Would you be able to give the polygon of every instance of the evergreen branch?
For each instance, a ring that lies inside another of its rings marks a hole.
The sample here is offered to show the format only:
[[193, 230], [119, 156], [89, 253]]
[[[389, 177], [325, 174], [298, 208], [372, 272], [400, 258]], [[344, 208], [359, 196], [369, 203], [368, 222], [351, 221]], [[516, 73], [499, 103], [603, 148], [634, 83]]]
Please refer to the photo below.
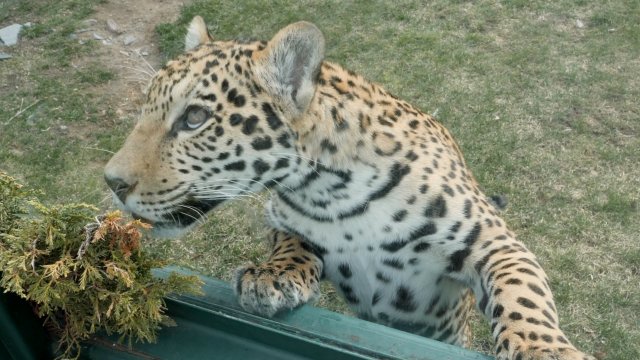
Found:
[[71, 204], [47, 206], [34, 199], [38, 193], [24, 188], [8, 175], [0, 172], [0, 287], [5, 291], [13, 292], [32, 303], [37, 314], [45, 319], [45, 323], [59, 339], [59, 358], [76, 358], [80, 356], [81, 343], [100, 331], [119, 334], [122, 341], [154, 341], [161, 325], [171, 323], [165, 313], [164, 297], [170, 293], [199, 293], [201, 284], [197, 277], [173, 274], [167, 279], [153, 278], [151, 268], [162, 266], [162, 262], [143, 252], [140, 247], [141, 230], [149, 227], [138, 221], [125, 221], [119, 212], [112, 212], [96, 218], [94, 206], [83, 204]]

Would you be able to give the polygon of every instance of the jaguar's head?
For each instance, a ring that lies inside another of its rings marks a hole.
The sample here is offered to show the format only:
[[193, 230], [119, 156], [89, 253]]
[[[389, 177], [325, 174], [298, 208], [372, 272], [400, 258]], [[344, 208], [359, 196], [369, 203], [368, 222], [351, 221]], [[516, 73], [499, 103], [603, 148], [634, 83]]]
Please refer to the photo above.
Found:
[[185, 42], [187, 51], [170, 62], [153, 77], [139, 120], [122, 147], [106, 165], [105, 179], [120, 207], [153, 225], [158, 235], [172, 236], [183, 231], [204, 217], [206, 213], [227, 200], [273, 186], [281, 186], [296, 177], [300, 157], [296, 156], [296, 132], [292, 125], [304, 116], [315, 94], [316, 80], [324, 55], [324, 40], [322, 34], [312, 23], [300, 22], [284, 27], [269, 42], [253, 41], [216, 41], [210, 35], [202, 18], [196, 16], [190, 24]]

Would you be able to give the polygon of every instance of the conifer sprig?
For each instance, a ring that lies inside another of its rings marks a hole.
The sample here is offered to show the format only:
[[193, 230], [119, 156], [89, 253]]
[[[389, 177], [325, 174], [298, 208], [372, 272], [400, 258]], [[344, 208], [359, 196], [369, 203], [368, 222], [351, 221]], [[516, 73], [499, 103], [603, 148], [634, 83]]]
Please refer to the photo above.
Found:
[[60, 339], [60, 357], [74, 358], [79, 356], [81, 342], [99, 331], [120, 334], [120, 341], [155, 341], [159, 325], [172, 323], [165, 313], [164, 297], [171, 293], [185, 293], [196, 294], [200, 292], [201, 282], [197, 277], [173, 273], [166, 280], [153, 277], [150, 269], [165, 266], [162, 261], [147, 254], [140, 249], [141, 230], [150, 226], [136, 220], [127, 222], [118, 210], [96, 217], [97, 208], [84, 204], [70, 204], [47, 206], [37, 201], [38, 193], [24, 188], [12, 178], [0, 172], [0, 287], [5, 292], [12, 292], [31, 302], [37, 315], [45, 318], [45, 322]]

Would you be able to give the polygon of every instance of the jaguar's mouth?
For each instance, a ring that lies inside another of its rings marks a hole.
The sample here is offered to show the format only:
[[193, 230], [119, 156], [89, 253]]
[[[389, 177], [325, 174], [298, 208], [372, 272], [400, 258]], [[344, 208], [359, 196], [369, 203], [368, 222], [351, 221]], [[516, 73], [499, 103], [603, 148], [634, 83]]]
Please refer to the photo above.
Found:
[[207, 213], [224, 201], [222, 200], [201, 200], [193, 198], [190, 198], [175, 207], [176, 209], [168, 213], [162, 215], [163, 221], [157, 221], [152, 225], [155, 227], [170, 227], [185, 228], [192, 225], [203, 218]]
[[147, 224], [151, 225], [154, 236], [164, 238], [173, 238], [182, 235], [187, 229], [203, 219], [207, 213], [225, 200], [201, 200], [190, 197], [185, 201], [175, 206], [175, 210], [169, 212], [161, 215], [161, 220], [151, 220], [137, 213], [133, 212], [131, 214], [133, 218]]
[[145, 218], [138, 214], [134, 212], [132, 212], [131, 215], [134, 219], [150, 225], [153, 226], [155, 222], [149, 219]]

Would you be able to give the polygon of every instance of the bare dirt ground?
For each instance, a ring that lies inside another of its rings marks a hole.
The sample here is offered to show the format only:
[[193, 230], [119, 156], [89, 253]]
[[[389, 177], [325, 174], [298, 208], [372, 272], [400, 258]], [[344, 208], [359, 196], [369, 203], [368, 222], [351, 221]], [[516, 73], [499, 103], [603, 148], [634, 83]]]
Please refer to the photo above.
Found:
[[[90, 58], [79, 60], [101, 64], [117, 75], [106, 87], [101, 87], [100, 94], [105, 102], [114, 108], [117, 116], [121, 118], [128, 117], [136, 114], [143, 99], [144, 92], [149, 79], [154, 72], [163, 65], [163, 59], [157, 44], [154, 29], [157, 24], [176, 21], [184, 1], [168, 0], [111, 0], [97, 7], [91, 19], [87, 19], [85, 28], [77, 34], [79, 41], [99, 41], [99, 48]], [[107, 24], [107, 22], [115, 23], [116, 31]]]

